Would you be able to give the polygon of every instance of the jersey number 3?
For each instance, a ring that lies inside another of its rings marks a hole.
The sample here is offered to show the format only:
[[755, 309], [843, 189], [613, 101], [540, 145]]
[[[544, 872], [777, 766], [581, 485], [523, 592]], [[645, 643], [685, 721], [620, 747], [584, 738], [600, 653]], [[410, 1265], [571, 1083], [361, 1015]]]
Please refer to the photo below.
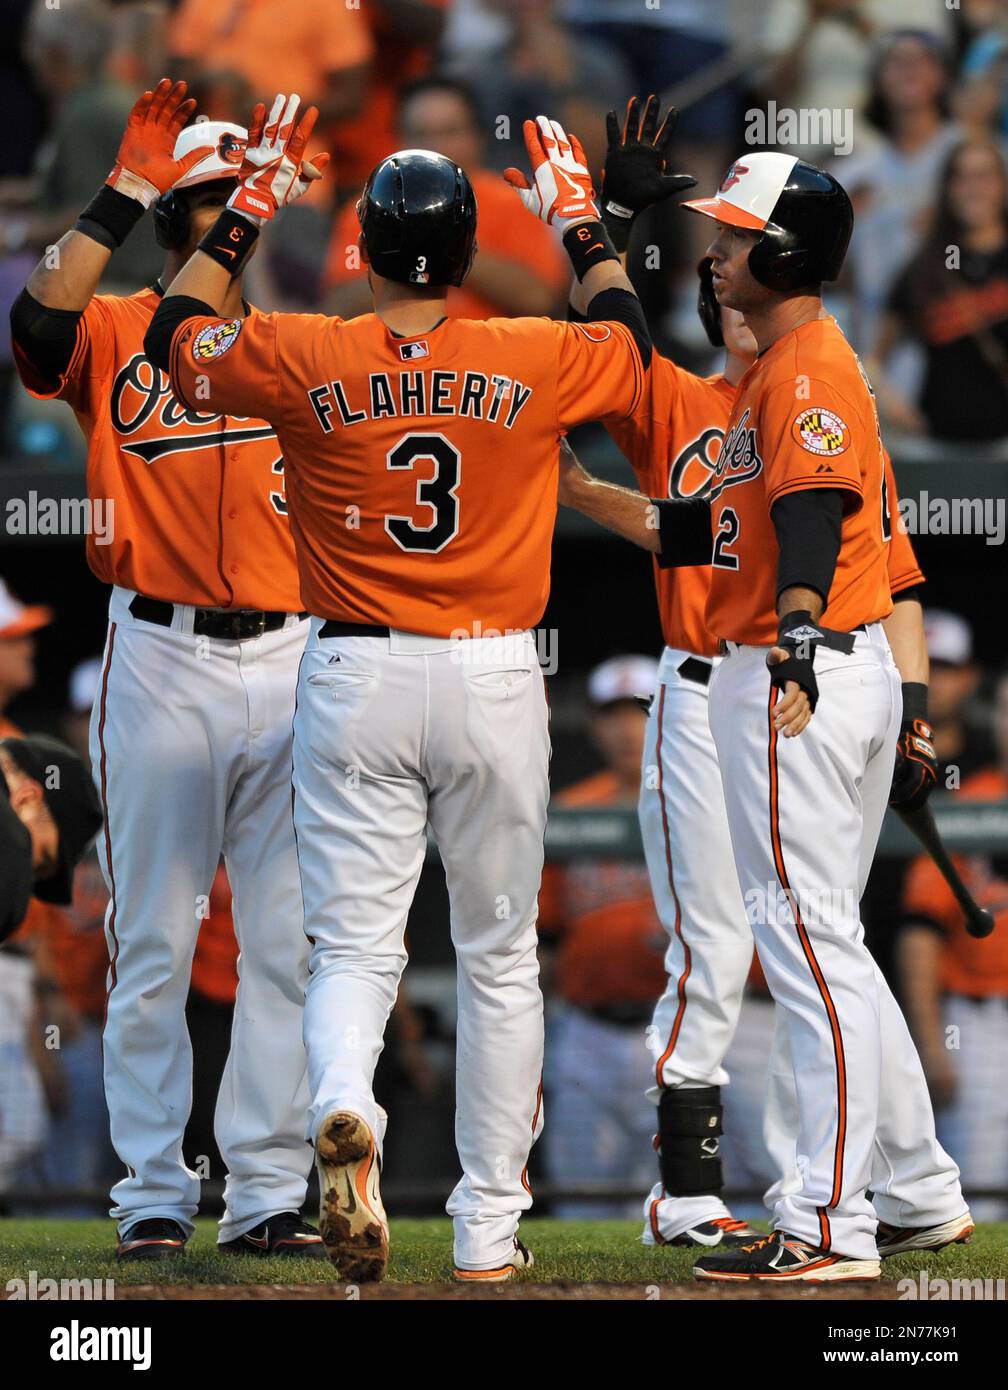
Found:
[[740, 532], [739, 518], [732, 508], [726, 506], [720, 515], [717, 535], [715, 539], [712, 562], [713, 566], [737, 571], [739, 567], [739, 557], [730, 550], [731, 545], [737, 540]]
[[430, 523], [424, 526], [418, 525], [411, 517], [386, 515], [385, 530], [403, 551], [438, 553], [453, 539], [459, 529], [459, 503], [457, 495], [461, 460], [459, 451], [440, 433], [415, 433], [404, 436], [387, 454], [388, 470], [412, 469], [418, 460], [432, 460], [436, 466], [432, 478], [418, 480], [416, 484], [416, 506], [430, 508]]

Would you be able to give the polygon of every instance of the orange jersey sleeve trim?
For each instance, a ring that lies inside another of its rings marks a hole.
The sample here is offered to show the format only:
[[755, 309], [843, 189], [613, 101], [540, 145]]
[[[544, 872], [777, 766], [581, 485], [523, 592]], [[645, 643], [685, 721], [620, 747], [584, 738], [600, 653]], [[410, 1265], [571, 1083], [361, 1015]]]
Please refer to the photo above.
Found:
[[767, 507], [771, 510], [775, 502], [783, 496], [796, 492], [817, 489], [823, 489], [846, 492], [857, 499], [857, 506], [845, 507], [844, 514], [849, 515], [859, 510], [863, 502], [863, 488], [852, 480], [834, 476], [824, 476], [812, 474], [797, 478], [791, 478], [767, 492]]

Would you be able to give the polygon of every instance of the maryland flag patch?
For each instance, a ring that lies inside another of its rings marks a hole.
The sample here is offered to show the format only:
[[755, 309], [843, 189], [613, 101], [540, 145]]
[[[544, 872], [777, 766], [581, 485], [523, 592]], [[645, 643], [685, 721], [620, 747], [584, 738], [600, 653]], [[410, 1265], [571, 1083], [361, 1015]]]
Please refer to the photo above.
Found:
[[834, 412], [821, 408], [810, 408], [798, 415], [792, 426], [792, 434], [796, 442], [809, 452], [818, 456], [835, 456], [845, 451], [849, 441], [848, 425]]
[[242, 326], [242, 320], [233, 319], [212, 324], [205, 327], [196, 335], [192, 347], [193, 358], [197, 361], [206, 361], [219, 357], [229, 349], [236, 340]]

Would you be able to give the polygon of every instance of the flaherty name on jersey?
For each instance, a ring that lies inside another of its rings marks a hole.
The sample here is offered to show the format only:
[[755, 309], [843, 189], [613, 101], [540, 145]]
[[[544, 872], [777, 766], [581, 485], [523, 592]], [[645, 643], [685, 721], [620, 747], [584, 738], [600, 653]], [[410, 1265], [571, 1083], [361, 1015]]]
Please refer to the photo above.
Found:
[[308, 389], [307, 396], [321, 430], [328, 434], [337, 425], [349, 427], [367, 420], [404, 417], [454, 417], [481, 420], [511, 429], [533, 394], [533, 388], [505, 375], [467, 371], [460, 373], [449, 370], [411, 370], [396, 372], [374, 372], [347, 385], [339, 378]]

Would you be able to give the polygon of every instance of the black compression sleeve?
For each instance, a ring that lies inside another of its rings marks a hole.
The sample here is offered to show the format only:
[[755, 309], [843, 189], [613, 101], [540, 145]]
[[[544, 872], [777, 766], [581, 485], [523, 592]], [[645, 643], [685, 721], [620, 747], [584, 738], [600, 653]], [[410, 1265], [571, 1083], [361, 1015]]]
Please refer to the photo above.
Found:
[[171, 295], [162, 299], [148, 327], [144, 340], [144, 354], [153, 364], [168, 372], [171, 342], [177, 328], [186, 320], [195, 316], [218, 317], [217, 311], [210, 305], [196, 298], [182, 295]]
[[626, 289], [613, 287], [603, 290], [594, 296], [587, 306], [587, 318], [592, 321], [616, 321], [628, 328], [637, 344], [646, 371], [650, 366], [653, 348], [651, 336], [641, 303], [634, 293]]
[[814, 589], [827, 602], [840, 549], [844, 497], [839, 490], [814, 488], [787, 494], [774, 503], [771, 513], [779, 548], [776, 594], [790, 587], [799, 586]]
[[661, 548], [656, 558], [661, 569], [711, 564], [713, 549], [711, 509], [709, 501], [702, 497], [689, 499], [653, 499], [653, 505], [657, 508]]
[[68, 366], [75, 346], [82, 310], [59, 310], [43, 305], [24, 289], [13, 303], [10, 313], [12, 338], [28, 360], [47, 382], [56, 383]]

